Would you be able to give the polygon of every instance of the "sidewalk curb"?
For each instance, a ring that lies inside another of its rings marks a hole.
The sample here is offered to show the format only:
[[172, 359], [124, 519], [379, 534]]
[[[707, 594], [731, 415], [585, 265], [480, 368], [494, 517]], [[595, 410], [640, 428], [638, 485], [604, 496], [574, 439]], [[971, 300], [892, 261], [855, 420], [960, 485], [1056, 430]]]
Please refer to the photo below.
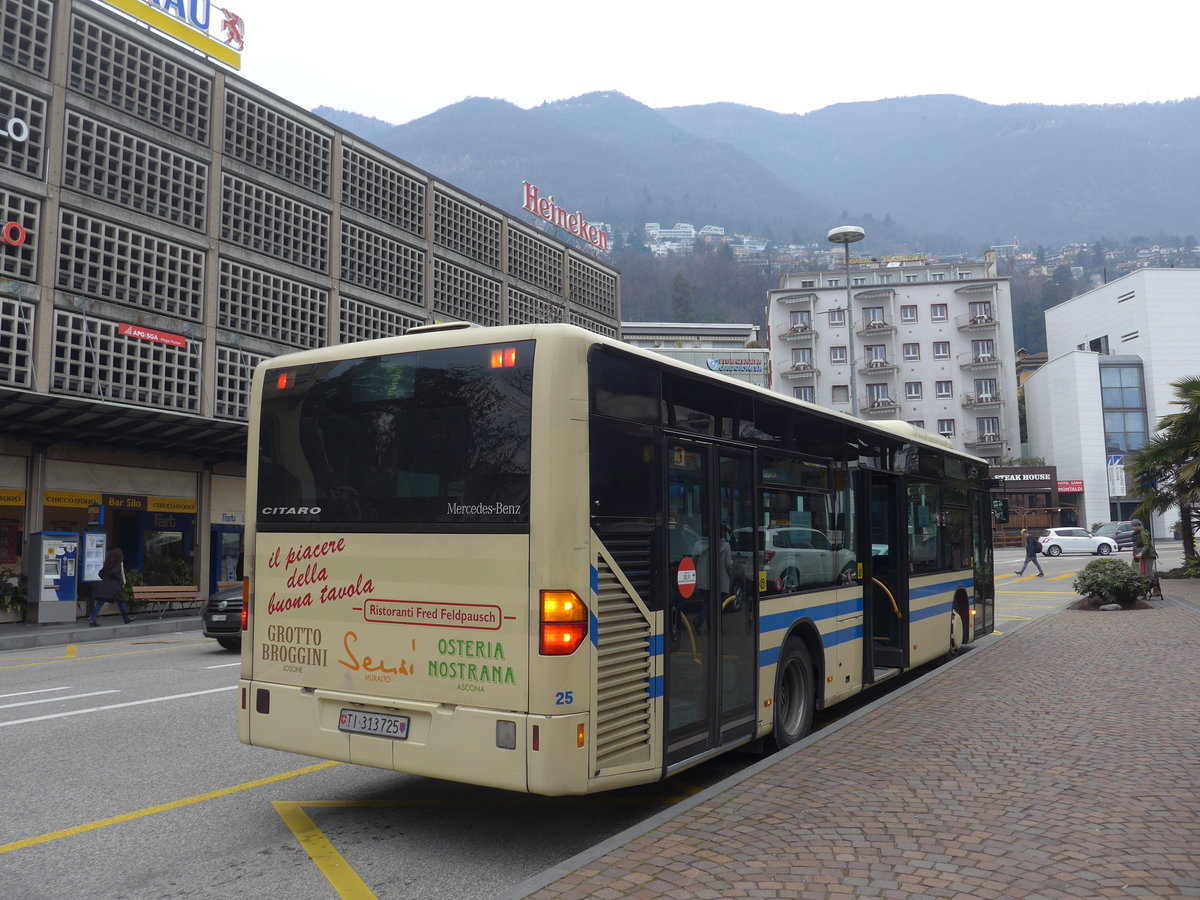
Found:
[[[200, 631], [204, 628], [200, 615], [192, 616], [145, 620], [139, 615], [134, 623], [128, 624], [109, 624], [103, 621], [99, 627], [92, 628], [85, 619], [74, 623], [40, 626], [36, 624], [22, 623], [0, 627], [0, 651], [25, 649], [65, 645], [170, 633]], [[16, 633], [4, 633], [11, 628]]]

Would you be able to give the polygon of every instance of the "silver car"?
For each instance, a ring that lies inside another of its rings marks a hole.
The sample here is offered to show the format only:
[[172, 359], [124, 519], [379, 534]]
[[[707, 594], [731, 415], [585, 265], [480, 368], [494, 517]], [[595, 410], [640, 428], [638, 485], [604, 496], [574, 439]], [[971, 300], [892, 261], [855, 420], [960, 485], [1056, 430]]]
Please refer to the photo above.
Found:
[[[766, 572], [769, 592], [787, 593], [810, 587], [834, 585], [851, 579], [855, 566], [855, 557], [852, 552], [832, 542], [825, 533], [809, 527], [788, 526], [758, 529], [763, 539], [762, 569]], [[731, 542], [736, 571], [754, 573], [754, 529], [744, 528], [734, 532]]]

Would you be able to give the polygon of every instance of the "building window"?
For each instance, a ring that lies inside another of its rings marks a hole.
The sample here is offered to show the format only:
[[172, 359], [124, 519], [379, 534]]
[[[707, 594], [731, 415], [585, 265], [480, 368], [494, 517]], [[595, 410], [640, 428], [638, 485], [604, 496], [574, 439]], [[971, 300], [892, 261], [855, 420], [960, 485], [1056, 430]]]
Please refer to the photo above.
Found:
[[994, 440], [998, 439], [1000, 427], [999, 426], [999, 417], [981, 417], [976, 420], [978, 434], [980, 440]]
[[906, 274], [904, 277], [904, 281], [907, 283], [916, 283], [919, 279], [919, 275], [915, 274]]
[[1143, 371], [1139, 366], [1105, 366], [1100, 366], [1101, 392], [1106, 448], [1108, 454], [1136, 451], [1143, 448], [1147, 439]]
[[949, 342], [933, 342], [933, 359], [950, 359], [950, 346]]
[[948, 320], [948, 304], [931, 304], [931, 320], [937, 322], [943, 322]]
[[958, 280], [970, 280], [973, 276], [973, 272], [969, 270], [963, 271], [958, 271]]
[[793, 366], [811, 368], [813, 361], [813, 353], [812, 348], [804, 347], [806, 348], [792, 348], [792, 362]]
[[849, 385], [832, 385], [832, 403], [849, 403], [850, 400]]
[[953, 394], [953, 385], [952, 381], [937, 381], [935, 387], [935, 393], [937, 398], [942, 399], [952, 398]]
[[801, 288], [815, 288], [816, 284], [815, 280], [810, 279], [808, 280], [801, 280]]
[[974, 383], [976, 395], [978, 402], [993, 402], [998, 396], [998, 383], [996, 379], [976, 379]]
[[840, 286], [840, 279], [835, 277], [831, 277], [826, 280], [826, 286], [832, 287], [836, 287]]
[[831, 346], [830, 351], [830, 362], [833, 364], [845, 364], [847, 361], [847, 346]]
[[994, 359], [994, 341], [989, 339], [984, 340], [976, 340], [972, 341], [972, 356], [975, 361], [990, 361]]
[[855, 276], [852, 280], [852, 285], [857, 286], [861, 286], [866, 285], [867, 281], [866, 277], [862, 276]]
[[953, 437], [955, 433], [955, 419], [938, 419], [938, 433], [947, 437]]
[[915, 305], [905, 305], [901, 307], [901, 321], [904, 323], [916, 323], [918, 320], [918, 307]]
[[990, 301], [977, 301], [969, 303], [969, 313], [971, 320], [979, 322], [987, 322], [992, 320], [992, 305]]
[[887, 359], [886, 354], [886, 345], [867, 345], [865, 348], [866, 357], [868, 364], [873, 363], [886, 363]]
[[790, 321], [791, 325], [794, 330], [807, 331], [811, 329], [812, 317], [811, 311], [806, 310], [791, 311]]
[[933, 273], [930, 275], [932, 281], [939, 282], [944, 281], [945, 274], [941, 272]]
[[869, 383], [866, 385], [867, 391], [867, 398], [870, 406], [883, 406], [891, 404], [888, 386], [886, 383]]
[[919, 400], [923, 398], [922, 382], [905, 382], [905, 395], [908, 400]]
[[924, 420], [910, 420], [906, 423], [916, 428], [925, 429], [925, 424]]
[[845, 327], [846, 322], [845, 315], [845, 310], [841, 309], [829, 310], [829, 323], [830, 327]]
[[864, 309], [864, 322], [867, 328], [876, 327], [885, 323], [883, 307], [868, 307]]
[[814, 388], [811, 386], [805, 386], [803, 387], [796, 387], [793, 392], [796, 399], [802, 400], [810, 403], [814, 402]]
[[893, 277], [893, 275], [889, 273], [879, 273], [878, 279], [880, 284], [891, 284]]
[[907, 361], [915, 361], [920, 359], [919, 343], [905, 343], [903, 346], [903, 358]]

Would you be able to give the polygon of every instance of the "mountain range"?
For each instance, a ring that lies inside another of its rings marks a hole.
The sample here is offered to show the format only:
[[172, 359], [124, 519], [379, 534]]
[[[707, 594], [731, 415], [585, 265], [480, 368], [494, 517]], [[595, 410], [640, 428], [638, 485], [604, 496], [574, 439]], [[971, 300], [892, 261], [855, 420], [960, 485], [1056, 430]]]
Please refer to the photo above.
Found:
[[559, 205], [582, 210], [591, 221], [608, 223], [621, 236], [640, 235], [644, 222], [712, 224], [782, 242], [823, 241], [829, 228], [846, 220], [867, 226], [871, 253], [904, 251], [978, 252], [981, 246], [1019, 242], [1026, 247], [1147, 235], [1200, 233], [1200, 98], [1164, 103], [1098, 106], [992, 105], [952, 95], [932, 95], [836, 105], [798, 116], [727, 103], [653, 109], [616, 92], [599, 92], [525, 109], [500, 99], [470, 98], [408, 123], [394, 124], [326, 106], [313, 111], [348, 131], [514, 215], [521, 215], [524, 180], [556, 195]]

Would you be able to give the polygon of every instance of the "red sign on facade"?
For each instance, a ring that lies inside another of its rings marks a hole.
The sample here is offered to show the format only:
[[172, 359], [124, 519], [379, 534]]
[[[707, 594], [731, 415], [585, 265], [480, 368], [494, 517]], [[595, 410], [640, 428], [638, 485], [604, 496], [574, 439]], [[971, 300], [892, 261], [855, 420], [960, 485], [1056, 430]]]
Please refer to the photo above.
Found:
[[1084, 482], [1080, 480], [1057, 481], [1057, 489], [1058, 493], [1080, 493], [1084, 492]]
[[162, 344], [182, 349], [187, 347], [187, 339], [183, 336], [120, 322], [119, 332], [122, 336], [131, 337]]

